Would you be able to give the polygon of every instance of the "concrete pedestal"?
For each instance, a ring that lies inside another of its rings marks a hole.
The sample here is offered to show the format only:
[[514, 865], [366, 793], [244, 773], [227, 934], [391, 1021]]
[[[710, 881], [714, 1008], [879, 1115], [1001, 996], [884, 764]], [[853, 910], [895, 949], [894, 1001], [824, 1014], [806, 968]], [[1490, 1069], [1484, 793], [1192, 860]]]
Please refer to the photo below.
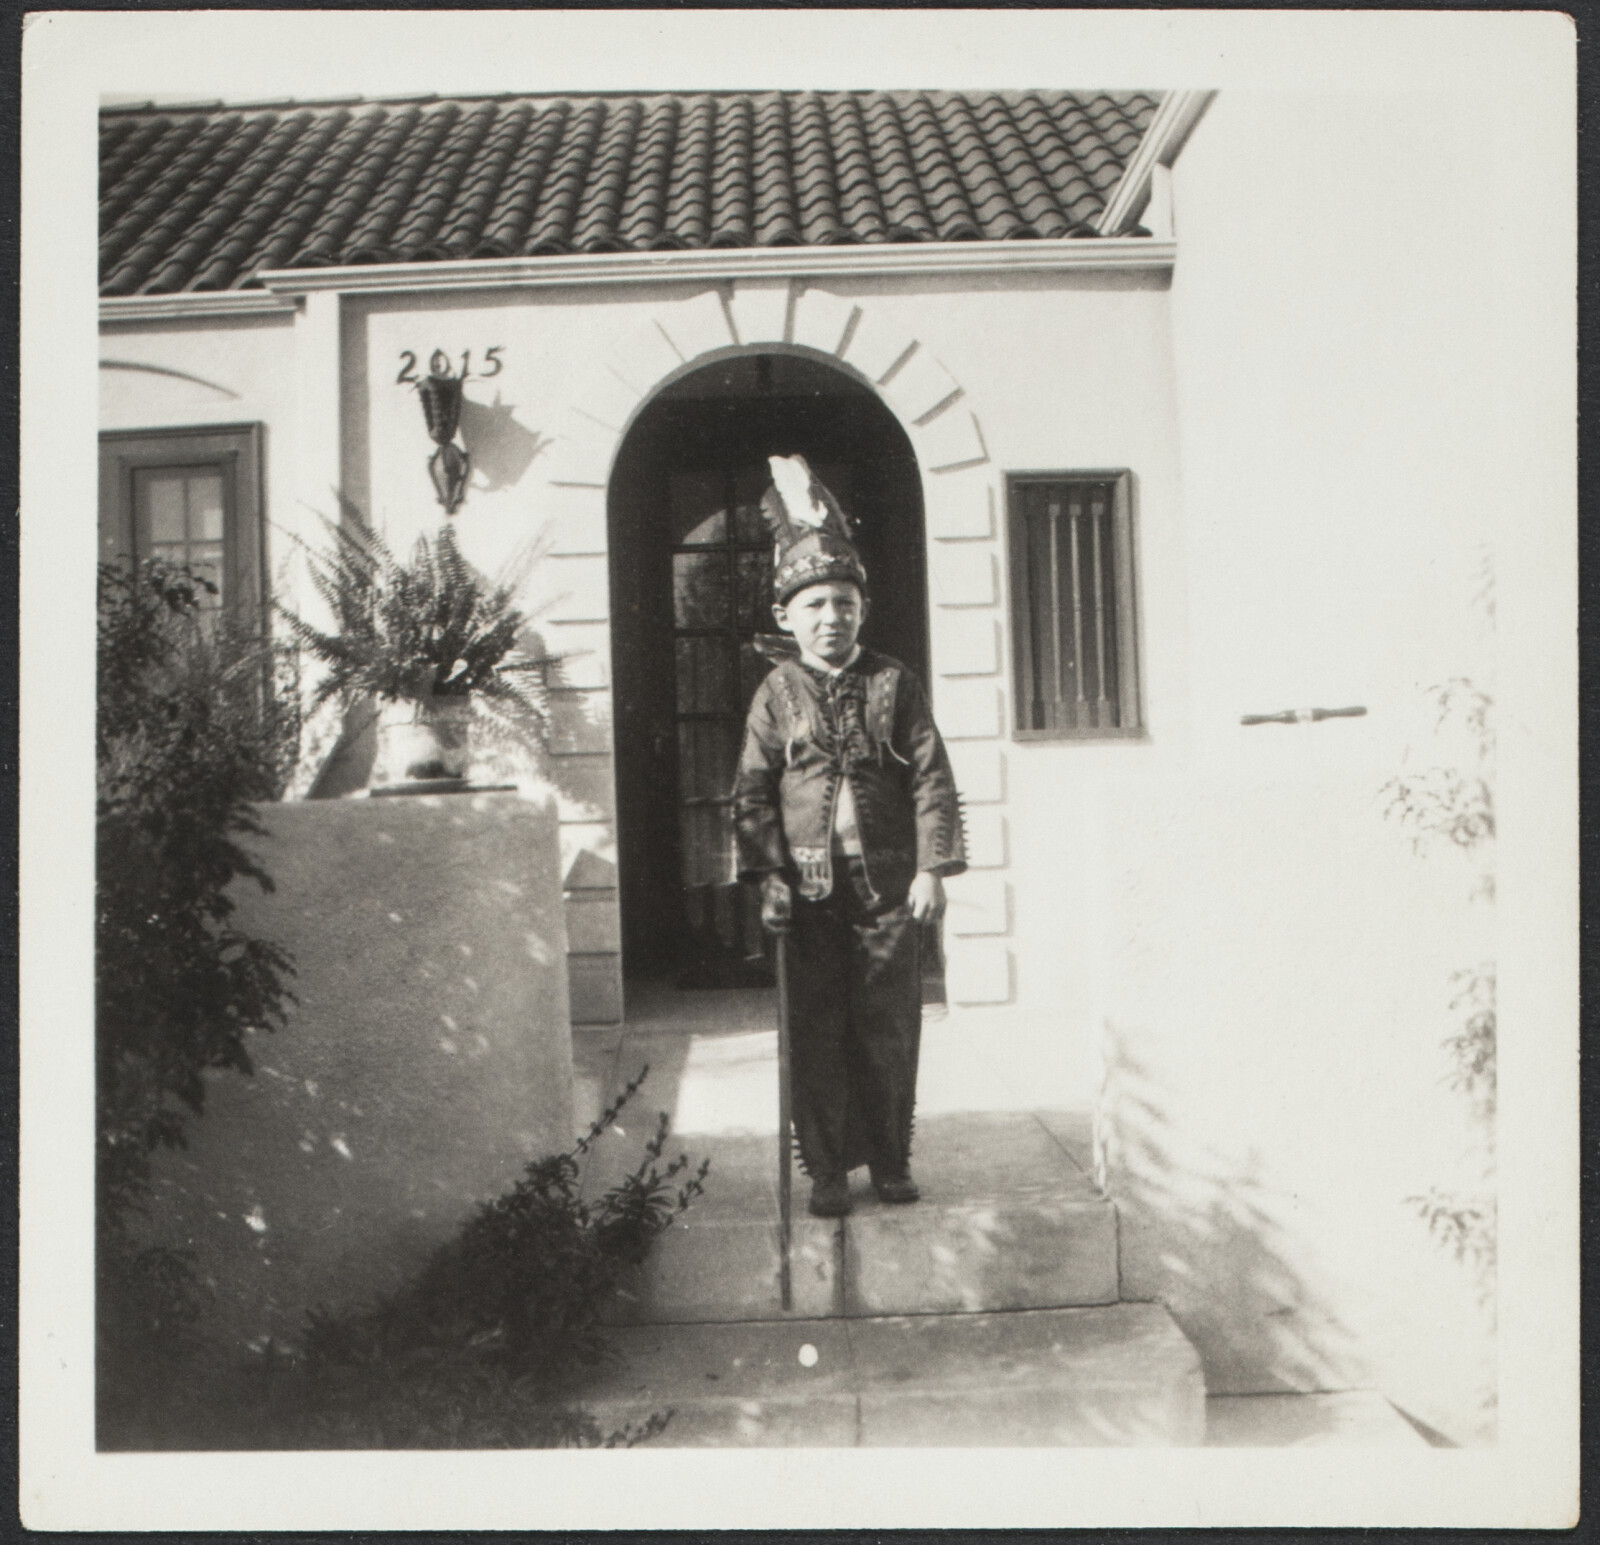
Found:
[[205, 1115], [191, 1123], [190, 1148], [159, 1157], [153, 1223], [164, 1242], [188, 1245], [212, 1291], [207, 1327], [236, 1342], [298, 1338], [308, 1306], [357, 1302], [397, 1287], [474, 1208], [512, 1184], [528, 1160], [567, 1147], [575, 1137], [564, 928], [554, 805], [508, 793], [314, 801], [264, 807], [261, 861], [278, 888], [264, 897], [254, 885], [238, 888], [240, 927], [283, 946], [295, 956], [298, 1005], [284, 1030], [251, 1036], [254, 1077], [225, 1073], [210, 1078]]

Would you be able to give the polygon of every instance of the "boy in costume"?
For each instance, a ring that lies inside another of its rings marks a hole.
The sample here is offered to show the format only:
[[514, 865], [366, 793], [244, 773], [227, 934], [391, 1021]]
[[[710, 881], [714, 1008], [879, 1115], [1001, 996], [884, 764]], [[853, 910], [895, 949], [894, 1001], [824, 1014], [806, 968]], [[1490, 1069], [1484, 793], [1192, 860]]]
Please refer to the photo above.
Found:
[[751, 700], [734, 798], [740, 879], [760, 883], [765, 926], [788, 934], [791, 1063], [795, 1130], [803, 1167], [812, 1180], [810, 1211], [820, 1217], [849, 1212], [848, 1171], [866, 1163], [877, 1195], [885, 1202], [914, 1202], [919, 1196], [909, 1165], [921, 1018], [919, 934], [944, 908], [942, 879], [966, 869], [962, 816], [950, 764], [921, 683], [903, 664], [856, 642], [867, 613], [867, 577], [842, 509], [796, 455], [769, 458], [773, 479], [761, 506], [775, 541], [774, 616], [786, 639], [764, 641], [776, 663]]

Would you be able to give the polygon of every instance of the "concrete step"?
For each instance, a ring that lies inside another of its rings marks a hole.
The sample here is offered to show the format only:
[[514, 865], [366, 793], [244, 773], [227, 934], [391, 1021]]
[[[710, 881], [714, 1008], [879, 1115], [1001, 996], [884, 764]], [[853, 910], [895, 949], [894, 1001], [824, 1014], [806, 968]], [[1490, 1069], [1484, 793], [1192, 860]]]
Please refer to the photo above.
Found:
[[620, 1327], [611, 1333], [619, 1356], [581, 1389], [581, 1404], [607, 1430], [641, 1423], [654, 1414], [671, 1412], [667, 1428], [650, 1446], [1193, 1446], [1205, 1439], [1205, 1396], [1198, 1356], [1163, 1308], [1148, 1304], [1117, 1304], [1103, 1307], [944, 1315]]
[[[1049, 1122], [1031, 1113], [938, 1115], [918, 1122], [915, 1168], [924, 1199], [907, 1207], [878, 1203], [863, 1169], [851, 1177], [855, 1210], [844, 1220], [819, 1220], [806, 1215], [807, 1182], [796, 1167], [791, 1261], [794, 1318], [993, 1312], [1109, 1304], [1118, 1298], [1116, 1216]], [[705, 1195], [659, 1241], [645, 1267], [624, 1291], [617, 1318], [630, 1323], [727, 1322], [781, 1318], [775, 1135], [681, 1134], [673, 1145], [713, 1161]], [[584, 1186], [591, 1195], [611, 1182], [632, 1157], [631, 1144], [603, 1143]]]

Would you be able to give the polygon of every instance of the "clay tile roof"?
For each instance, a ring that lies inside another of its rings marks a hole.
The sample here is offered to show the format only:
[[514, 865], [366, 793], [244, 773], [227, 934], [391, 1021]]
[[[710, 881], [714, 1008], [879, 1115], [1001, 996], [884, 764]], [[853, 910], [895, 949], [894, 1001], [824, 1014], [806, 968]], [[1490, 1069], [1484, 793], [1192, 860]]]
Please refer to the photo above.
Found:
[[105, 110], [100, 135], [100, 266], [102, 294], [117, 296], [248, 288], [265, 269], [671, 249], [1045, 239], [1089, 235], [1159, 105], [1153, 92], [805, 92], [505, 97]]

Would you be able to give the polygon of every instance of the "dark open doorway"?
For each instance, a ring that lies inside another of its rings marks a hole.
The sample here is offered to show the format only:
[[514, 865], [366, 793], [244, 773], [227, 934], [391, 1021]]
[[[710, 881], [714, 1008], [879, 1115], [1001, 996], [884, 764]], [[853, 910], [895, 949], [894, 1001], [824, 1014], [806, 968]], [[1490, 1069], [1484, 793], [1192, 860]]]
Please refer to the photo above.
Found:
[[803, 454], [855, 522], [873, 599], [862, 641], [901, 660], [925, 680], [928, 651], [922, 498], [916, 461], [906, 434], [876, 394], [839, 368], [794, 354], [737, 355], [703, 367], [663, 390], [643, 411], [623, 441], [611, 480], [609, 498], [619, 856], [625, 975], [631, 982], [671, 980], [682, 986], [752, 986], [772, 981], [753, 896], [734, 882], [729, 797], [749, 699], [768, 667], [749, 641], [771, 631], [771, 546], [757, 510], [772, 454]]

